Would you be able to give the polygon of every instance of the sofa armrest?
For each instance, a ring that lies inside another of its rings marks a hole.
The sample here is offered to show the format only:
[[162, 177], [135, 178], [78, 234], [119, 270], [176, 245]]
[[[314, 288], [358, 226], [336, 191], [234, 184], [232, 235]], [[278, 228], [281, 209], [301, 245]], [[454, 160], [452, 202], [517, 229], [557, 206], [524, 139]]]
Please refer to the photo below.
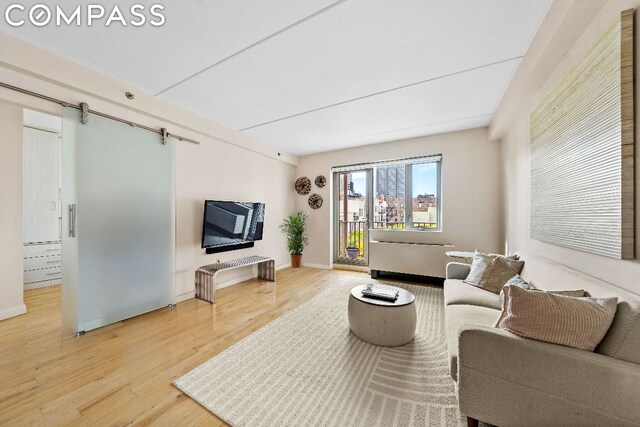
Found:
[[446, 279], [455, 279], [464, 280], [468, 275], [470, 271], [470, 266], [469, 264], [454, 262], [449, 262], [446, 267]]
[[467, 416], [497, 425], [636, 425], [640, 422], [640, 365], [577, 349], [523, 338], [500, 329], [473, 325], [462, 328], [459, 338], [458, 371], [458, 389], [460, 409]]

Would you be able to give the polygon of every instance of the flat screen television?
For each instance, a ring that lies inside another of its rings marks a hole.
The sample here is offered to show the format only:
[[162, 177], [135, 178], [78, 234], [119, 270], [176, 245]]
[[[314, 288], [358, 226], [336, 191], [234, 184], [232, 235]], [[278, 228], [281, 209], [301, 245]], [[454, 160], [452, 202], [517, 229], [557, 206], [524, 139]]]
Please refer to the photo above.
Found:
[[264, 203], [205, 200], [202, 237], [202, 248], [207, 249], [207, 253], [213, 253], [249, 247], [253, 246], [253, 242], [262, 239], [263, 233], [265, 207]]

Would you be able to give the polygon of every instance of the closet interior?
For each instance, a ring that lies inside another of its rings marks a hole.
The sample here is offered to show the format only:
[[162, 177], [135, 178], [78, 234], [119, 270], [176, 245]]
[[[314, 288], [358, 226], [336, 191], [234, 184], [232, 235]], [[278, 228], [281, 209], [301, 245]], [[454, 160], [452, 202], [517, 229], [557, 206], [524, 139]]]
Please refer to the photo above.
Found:
[[24, 268], [24, 282], [25, 290], [41, 288], [61, 284], [61, 223], [62, 219], [61, 196], [61, 133], [62, 122], [60, 117], [25, 109], [23, 117], [23, 242]]

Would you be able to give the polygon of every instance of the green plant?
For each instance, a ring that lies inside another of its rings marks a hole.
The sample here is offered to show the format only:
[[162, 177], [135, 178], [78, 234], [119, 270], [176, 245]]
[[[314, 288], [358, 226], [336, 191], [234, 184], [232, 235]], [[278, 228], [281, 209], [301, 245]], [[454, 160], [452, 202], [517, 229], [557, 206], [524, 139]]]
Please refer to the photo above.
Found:
[[347, 242], [347, 248], [358, 248], [358, 244], [360, 235], [359, 236], [360, 232], [355, 231], [351, 231], [348, 235]]
[[302, 211], [298, 211], [291, 214], [285, 218], [280, 226], [280, 229], [287, 238], [287, 249], [291, 255], [301, 255], [305, 247], [309, 243], [307, 231], [307, 224], [308, 214]]
[[363, 253], [364, 231], [360, 230], [358, 231], [353, 231], [349, 232], [347, 240], [347, 249], [355, 248], [359, 249], [359, 253]]

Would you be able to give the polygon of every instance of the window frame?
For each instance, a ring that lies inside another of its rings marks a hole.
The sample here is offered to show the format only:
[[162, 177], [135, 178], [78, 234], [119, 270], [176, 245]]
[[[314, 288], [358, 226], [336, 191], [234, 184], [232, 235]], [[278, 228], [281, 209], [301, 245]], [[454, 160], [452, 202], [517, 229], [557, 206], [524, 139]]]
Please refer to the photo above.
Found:
[[[442, 195], [441, 180], [442, 156], [440, 155], [438, 160], [432, 160], [430, 155], [428, 161], [413, 161], [405, 164], [405, 230], [409, 231], [430, 232], [437, 232], [442, 231]], [[413, 218], [414, 214], [413, 209], [413, 165], [426, 164], [427, 163], [435, 163], [436, 167], [436, 194], [435, 194], [437, 203], [436, 210], [436, 222], [437, 226], [434, 228], [421, 228], [413, 226]], [[410, 210], [406, 208], [410, 206]]]
[[[358, 171], [366, 169], [371, 169], [371, 189], [372, 197], [369, 198], [369, 204], [368, 208], [373, 219], [376, 213], [374, 206], [373, 187], [377, 178], [376, 168], [387, 166], [404, 164], [405, 169], [404, 216], [404, 229], [394, 229], [394, 231], [433, 232], [441, 232], [443, 229], [443, 202], [442, 179], [442, 168], [443, 158], [442, 154], [430, 155], [396, 159], [365, 163], [332, 167], [332, 172], [337, 172]], [[412, 166], [418, 164], [425, 164], [428, 163], [436, 163], [436, 190], [437, 210], [436, 215], [437, 227], [433, 228], [423, 228], [413, 227], [413, 175]], [[374, 221], [371, 221], [370, 228], [376, 230], [385, 230], [385, 228], [374, 228]]]

